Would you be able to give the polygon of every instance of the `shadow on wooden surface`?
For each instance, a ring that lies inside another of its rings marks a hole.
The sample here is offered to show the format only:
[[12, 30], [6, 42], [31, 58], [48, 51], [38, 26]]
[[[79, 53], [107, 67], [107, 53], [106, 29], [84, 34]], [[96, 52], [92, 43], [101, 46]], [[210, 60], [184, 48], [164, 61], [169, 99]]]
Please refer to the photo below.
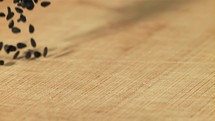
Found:
[[[97, 38], [103, 37], [111, 34], [116, 33], [122, 28], [132, 25], [138, 22], [138, 21], [142, 21], [149, 18], [153, 16], [159, 15], [165, 13], [163, 12], [173, 11], [183, 5], [184, 5], [194, 1], [192, 0], [189, 1], [185, 0], [147, 0], [149, 1], [141, 0], [143, 1], [138, 1], [133, 3], [130, 5], [126, 5], [123, 7], [115, 9], [112, 12], [117, 15], [113, 20], [106, 24], [98, 27], [89, 31], [83, 32], [81, 34], [73, 35], [63, 40], [66, 41], [70, 41], [72, 42], [77, 39], [82, 38], [88, 38], [87, 41], [92, 41]], [[79, 46], [77, 45], [83, 41], [81, 40], [76, 44], [72, 43], [62, 49], [67, 51], [62, 52], [54, 58], [56, 58], [61, 57], [67, 55], [68, 55], [74, 51], [75, 50], [71, 50], [71, 46]]]
[[167, 11], [176, 9], [182, 5], [190, 2], [194, 0], [186, 1], [188, 0], [156, 0], [148, 1], [142, 0], [144, 1], [139, 1], [132, 4], [133, 5], [128, 5], [121, 8], [116, 9], [115, 12], [116, 13], [118, 14], [118, 17], [113, 19], [111, 26], [108, 24], [107, 24], [101, 27], [99, 27], [95, 29], [78, 35], [72, 36], [64, 40], [69, 41], [70, 41], [77, 38], [84, 37], [93, 37], [91, 36], [97, 37], [104, 36], [104, 35], [109, 33], [110, 35], [111, 31], [117, 32], [115, 30], [121, 27], [127, 26], [131, 24], [133, 24], [143, 19], [150, 18], [148, 17], [159, 15], [157, 14], [162, 14], [162, 13]]

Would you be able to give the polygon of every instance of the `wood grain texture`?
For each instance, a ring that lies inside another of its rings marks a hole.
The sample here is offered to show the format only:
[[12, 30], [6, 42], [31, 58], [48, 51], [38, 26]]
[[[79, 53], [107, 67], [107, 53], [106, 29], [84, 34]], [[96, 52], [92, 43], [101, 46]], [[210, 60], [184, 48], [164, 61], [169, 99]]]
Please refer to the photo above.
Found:
[[[11, 56], [8, 56], [1, 52], [1, 58], [5, 58], [8, 63], [4, 66], [0, 66], [0, 121], [115, 121], [206, 121], [213, 121], [215, 118], [215, 70], [214, 66], [215, 56], [214, 52], [215, 46], [214, 38], [215, 27], [214, 20], [215, 4], [214, 0], [110, 0], [106, 1], [102, 0], [52, 0], [52, 4], [49, 8], [45, 9], [38, 7], [32, 12], [26, 12], [29, 19], [28, 23], [33, 23], [36, 28], [36, 32], [34, 36], [38, 42], [39, 48], [40, 49], [47, 45], [50, 49], [49, 57], [30, 61], [25, 60], [11, 61]], [[30, 35], [24, 30], [21, 35], [12, 35], [7, 28], [7, 24], [4, 20], [0, 19], [0, 40], [9, 43], [15, 43], [19, 41], [27, 42]], [[10, 2], [0, 4], [6, 7]], [[26, 28], [24, 24], [19, 27]], [[0, 10], [5, 10], [3, 6]]]

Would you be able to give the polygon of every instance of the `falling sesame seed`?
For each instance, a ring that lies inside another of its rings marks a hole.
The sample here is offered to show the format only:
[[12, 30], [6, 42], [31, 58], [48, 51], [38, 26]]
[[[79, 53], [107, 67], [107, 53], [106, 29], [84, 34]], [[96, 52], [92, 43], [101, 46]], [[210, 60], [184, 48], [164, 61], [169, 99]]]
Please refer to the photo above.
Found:
[[12, 12], [8, 14], [6, 18], [8, 20], [10, 20], [12, 17], [13, 19], [14, 13]]
[[10, 54], [8, 53], [13, 52], [17, 50], [15, 46], [11, 45], [5, 45], [5, 47], [4, 47], [7, 54]]
[[20, 53], [20, 51], [18, 51], [14, 54], [13, 59], [17, 59]]
[[0, 65], [4, 65], [4, 60], [0, 60]]
[[5, 43], [4, 48], [5, 52], [8, 54], [9, 53], [8, 49], [8, 45], [6, 44]]
[[17, 27], [13, 27], [12, 30], [12, 32], [16, 34], [16, 33], [20, 33], [22, 31]]
[[15, 7], [16, 12], [22, 14], [23, 12], [23, 10], [21, 8]]
[[0, 52], [2, 50], [3, 46], [3, 42], [0, 42]]
[[15, 21], [11, 20], [8, 26], [8, 28], [13, 28], [14, 26], [14, 22]]
[[7, 47], [11, 50], [9, 51], [16, 51], [16, 46], [10, 45]]
[[18, 18], [17, 22], [21, 22], [25, 23], [27, 21], [26, 16], [25, 16], [22, 14], [21, 13], [19, 20]]
[[51, 3], [48, 1], [43, 1], [41, 4], [42, 7], [46, 7], [50, 5]]
[[34, 8], [34, 4], [32, 0], [25, 1], [26, 3], [25, 2], [25, 7], [29, 10], [33, 10]]
[[16, 51], [17, 50], [15, 46], [11, 45], [10, 44], [8, 48], [11, 50], [9, 51]]
[[13, 18], [14, 14], [14, 12], [12, 12], [10, 7], [7, 7], [8, 11], [8, 13], [6, 19], [9, 20], [12, 18]]
[[8, 13], [11, 13], [12, 12], [10, 7], [8, 5], [7, 9]]
[[24, 43], [17, 43], [17, 47], [18, 49], [22, 49], [28, 46]]
[[38, 0], [34, 0], [35, 3], [38, 3]]
[[34, 52], [34, 57], [37, 58], [41, 57], [41, 53], [37, 51]]
[[13, 0], [13, 3], [19, 3], [20, 0]]
[[49, 48], [45, 47], [43, 52], [43, 56], [46, 57], [48, 53], [48, 49]]
[[36, 47], [36, 42], [32, 37], [31, 40], [30, 39], [32, 47], [36, 48], [34, 47]]
[[31, 51], [27, 51], [25, 54], [25, 58], [28, 59], [30, 59], [32, 54]]
[[30, 24], [29, 27], [29, 31], [30, 33], [34, 33], [35, 30], [33, 25]]
[[[8, 22], [8, 28], [15, 34], [16, 34], [20, 33], [22, 28], [15, 26], [15, 24], [19, 24], [20, 22], [25, 23], [27, 22], [27, 18], [24, 14], [25, 10], [29, 10], [29, 11], [33, 10], [35, 6], [39, 1], [40, 0], [13, 0], [13, 2], [15, 5], [14, 9], [9, 6], [7, 6], [7, 13], [0, 11], [0, 18], [5, 18]], [[13, 53], [14, 53], [13, 58], [13, 59], [17, 59], [20, 54], [23, 50], [21, 52], [21, 49], [23, 49], [27, 47], [27, 44], [22, 42], [18, 42], [15, 46], [10, 44], [6, 44], [1, 41], [0, 42], [0, 51], [3, 50], [8, 54]], [[49, 48], [45, 47], [42, 54], [39, 50], [35, 50], [37, 46], [37, 44], [33, 37], [30, 39], [31, 46], [35, 49], [29, 50], [26, 52], [24, 52], [24, 56], [26, 59], [30, 59], [33, 55], [35, 57], [33, 58], [38, 58], [42, 56], [46, 57], [48, 53], [48, 49]], [[29, 24], [28, 28], [29, 33], [32, 34], [35, 32], [35, 26], [34, 28], [33, 24]], [[47, 1], [42, 1], [40, 5], [45, 8], [51, 4], [51, 2]], [[4, 60], [0, 60], [0, 65], [5, 65]], [[19, 15], [18, 19], [14, 18], [17, 17], [14, 15], [18, 14]], [[0, 2], [3, 2], [5, 0], [0, 0]], [[18, 23], [15, 22], [17, 21]]]
[[1, 12], [0, 13], [0, 17], [5, 17], [6, 16], [5, 13]]

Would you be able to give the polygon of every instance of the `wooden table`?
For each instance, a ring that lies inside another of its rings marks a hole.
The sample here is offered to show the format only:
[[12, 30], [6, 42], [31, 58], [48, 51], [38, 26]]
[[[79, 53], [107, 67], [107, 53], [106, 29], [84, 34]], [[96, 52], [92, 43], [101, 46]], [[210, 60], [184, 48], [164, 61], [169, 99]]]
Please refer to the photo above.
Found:
[[[215, 4], [214, 0], [107, 0], [52, 0], [52, 5], [45, 9], [41, 7], [36, 7], [35, 11], [25, 13], [28, 17], [28, 24], [20, 24], [19, 27], [23, 28], [23, 33], [14, 36], [7, 27], [8, 22], [0, 18], [0, 40], [6, 43], [14, 44], [20, 41], [29, 43], [29, 38], [33, 37], [37, 40], [38, 50], [42, 50], [45, 46], [49, 46], [49, 57], [31, 60], [22, 59], [16, 60], [12, 60], [12, 55], [7, 55], [3, 52], [0, 53], [2, 58], [6, 60], [6, 65], [0, 67], [0, 121], [94, 121], [186, 121], [213, 121], [215, 117], [215, 70], [214, 66], [215, 56], [214, 52], [215, 46], [214, 38], [215, 26]], [[36, 26], [36, 33], [33, 35], [28, 34], [26, 26], [31, 23]], [[7, 1], [0, 4], [0, 10], [6, 11], [6, 6], [12, 3]]]

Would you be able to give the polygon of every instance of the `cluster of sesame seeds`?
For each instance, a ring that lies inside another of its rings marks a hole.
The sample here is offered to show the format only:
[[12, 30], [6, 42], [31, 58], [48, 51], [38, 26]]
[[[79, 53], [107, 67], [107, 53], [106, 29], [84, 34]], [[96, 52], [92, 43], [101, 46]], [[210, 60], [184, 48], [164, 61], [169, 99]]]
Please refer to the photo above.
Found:
[[[27, 23], [27, 18], [24, 14], [24, 12], [25, 10], [32, 11], [39, 2], [42, 7], [46, 7], [50, 5], [52, 3], [49, 1], [41, 1], [40, 3], [40, 0], [13, 0], [14, 8], [13, 10], [9, 5], [7, 8], [7, 13], [1, 12], [0, 10], [0, 19], [3, 18], [5, 18], [8, 23], [8, 27], [11, 31], [14, 34], [18, 34], [22, 32], [21, 28], [17, 27], [16, 24], [21, 23]], [[28, 47], [27, 43], [21, 42], [19, 42], [15, 45], [11, 45], [7, 44], [2, 41], [0, 41], [0, 51], [4, 51], [3, 50], [7, 53], [5, 54], [9, 54], [13, 53], [13, 59], [18, 59], [21, 53], [22, 52], [23, 52], [23, 56], [21, 56], [27, 58], [25, 59], [37, 58], [42, 57], [40, 56], [46, 57], [48, 53], [48, 48], [46, 47], [45, 46], [42, 53], [36, 49], [37, 45], [37, 44], [34, 38], [32, 36], [29, 40], [29, 41], [31, 45], [31, 49], [25, 49]], [[35, 32], [35, 28], [33, 24], [28, 24], [28, 30], [29, 34], [33, 34]], [[4, 65], [5, 61], [0, 59], [0, 65]], [[16, 14], [18, 14], [19, 18], [15, 21], [15, 17], [13, 16]], [[0, 0], [0, 2], [3, 2], [5, 0]], [[23, 51], [24, 50], [26, 51]]]

